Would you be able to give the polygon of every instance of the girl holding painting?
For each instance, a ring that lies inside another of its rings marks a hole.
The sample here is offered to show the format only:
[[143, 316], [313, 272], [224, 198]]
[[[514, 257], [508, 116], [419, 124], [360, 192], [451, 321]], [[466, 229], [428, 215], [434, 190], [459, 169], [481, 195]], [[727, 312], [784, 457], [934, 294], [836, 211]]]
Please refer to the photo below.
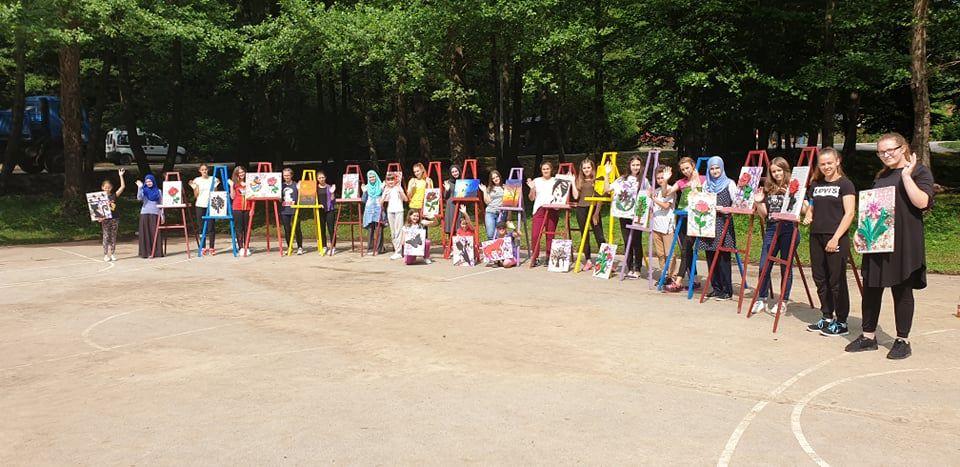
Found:
[[[541, 207], [550, 203], [553, 198], [554, 170], [551, 162], [545, 161], [540, 165], [541, 176], [534, 179], [527, 179], [526, 183], [530, 189], [529, 198], [533, 203], [532, 233], [534, 241], [531, 257], [533, 267], [537, 266], [540, 252], [540, 244], [539, 240], [541, 232], [555, 232], [558, 218], [558, 214], [556, 210]], [[546, 250], [548, 257], [551, 250], [554, 234], [548, 233], [546, 237]]]
[[[677, 194], [678, 198], [676, 211], [686, 211], [688, 195], [693, 190], [699, 190], [706, 183], [706, 178], [697, 172], [695, 162], [691, 157], [684, 157], [679, 160], [679, 169], [683, 177], [674, 184], [665, 193], [665, 197]], [[669, 292], [678, 292], [683, 289], [681, 282], [683, 277], [691, 268], [693, 261], [693, 248], [695, 240], [687, 236], [685, 228], [680, 228], [677, 236], [682, 249], [679, 273], [673, 277], [673, 283], [665, 288]], [[689, 277], [688, 286], [699, 287], [694, 277]], [[669, 179], [672, 175], [672, 171], [669, 167], [664, 175]]]
[[[638, 154], [631, 157], [628, 163], [628, 172], [612, 183], [613, 190], [622, 190], [630, 187], [634, 190], [648, 189], [641, 177], [641, 171], [643, 170], [644, 162], [640, 155]], [[625, 259], [627, 266], [627, 278], [638, 278], [643, 256], [642, 241], [642, 236], [638, 233], [638, 238], [631, 242], [630, 249], [625, 251]], [[625, 242], [629, 235], [628, 225], [634, 222], [632, 218], [619, 218], [620, 229], [622, 238]], [[634, 194], [636, 200], [637, 194]]]
[[[790, 251], [792, 238], [795, 226], [794, 222], [769, 218], [769, 214], [781, 212], [782, 205], [787, 195], [787, 190], [790, 179], [791, 169], [787, 160], [781, 157], [775, 157], [771, 162], [769, 175], [766, 179], [762, 190], [758, 190], [754, 197], [755, 203], [755, 211], [759, 217], [766, 220], [763, 242], [759, 264], [763, 267], [766, 265], [766, 258], [772, 244], [774, 246], [773, 254], [784, 260], [788, 258]], [[775, 312], [775, 303], [765, 304], [771, 285], [772, 266], [764, 278], [763, 282], [758, 286], [758, 298], [751, 313], [757, 313], [765, 310], [771, 313]], [[783, 298], [784, 302], [788, 301], [792, 285], [792, 272], [787, 270], [786, 265], [780, 265], [781, 277], [785, 276], [786, 284]], [[779, 234], [776, 233], [779, 224]]]
[[[722, 228], [731, 214], [722, 212], [718, 210], [715, 223], [715, 237], [711, 239], [702, 237], [698, 247], [706, 252], [708, 264], [713, 264], [714, 257], [717, 257], [717, 263], [711, 279], [711, 292], [706, 296], [717, 300], [728, 300], [732, 298], [731, 255], [729, 251], [719, 251], [720, 247], [732, 249], [736, 248], [735, 229], [732, 222], [725, 235], [721, 238]], [[725, 175], [724, 162], [722, 158], [715, 156], [708, 159], [708, 176], [704, 188], [706, 193], [716, 193], [716, 204], [718, 208], [732, 206], [734, 197], [737, 190], [736, 182]]]
[[[612, 169], [609, 165], [604, 167], [606, 176], [603, 177], [603, 194], [596, 193], [596, 163], [588, 157], [581, 160], [580, 169], [577, 173], [572, 189], [573, 196], [577, 201], [575, 212], [579, 227], [581, 237], [587, 234], [589, 227], [598, 246], [606, 242], [602, 225], [599, 204], [594, 210], [592, 218], [588, 220], [590, 202], [587, 198], [602, 196], [609, 191], [609, 175]], [[591, 249], [589, 240], [584, 244], [584, 270], [592, 270]]]
[[246, 171], [244, 167], [238, 165], [234, 169], [229, 183], [231, 192], [232, 208], [236, 230], [236, 234], [239, 251], [241, 256], [250, 256], [249, 245], [246, 244], [250, 204], [246, 201], [245, 192], [245, 183]]

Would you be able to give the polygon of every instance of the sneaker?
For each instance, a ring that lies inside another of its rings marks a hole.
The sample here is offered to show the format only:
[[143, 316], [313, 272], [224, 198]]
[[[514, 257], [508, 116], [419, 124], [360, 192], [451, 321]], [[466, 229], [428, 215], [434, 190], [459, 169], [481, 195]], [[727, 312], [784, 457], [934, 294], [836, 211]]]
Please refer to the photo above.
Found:
[[713, 290], [707, 294], [706, 297], [708, 299], [712, 299], [718, 297], [722, 295], [719, 291], [715, 290]]
[[391, 255], [389, 259], [392, 260], [397, 260], [402, 258], [402, 255], [398, 253], [393, 253], [395, 254]]
[[911, 349], [910, 343], [904, 340], [897, 338], [894, 342], [892, 347], [887, 356], [888, 359], [898, 360], [907, 358], [912, 354]]
[[751, 314], [758, 314], [765, 311], [767, 307], [763, 300], [762, 299], [758, 299], [754, 304], [754, 305], [751, 310]]
[[110, 257], [110, 261], [116, 262], [116, 258], [115, 254], [111, 254]]
[[821, 318], [815, 323], [808, 325], [807, 330], [811, 332], [818, 332], [827, 327], [832, 321], [825, 318]]
[[592, 261], [588, 259], [583, 265], [581, 269], [583, 271], [589, 271], [593, 269], [593, 263]]
[[693, 284], [694, 290], [697, 290], [701, 288], [701, 284], [698, 282], [694, 282], [694, 286]]
[[207, 255], [209, 253], [209, 249], [207, 248], [202, 248], [201, 252], [201, 256]]
[[837, 321], [833, 321], [823, 329], [819, 330], [821, 335], [830, 337], [835, 336], [843, 336], [849, 333], [848, 329], [848, 325], [845, 323], [841, 323]]
[[104, 255], [104, 262], [109, 262], [110, 260], [110, 256], [108, 255]]
[[304, 253], [304, 251], [302, 247], [298, 247], [296, 255], [303, 255]]
[[[858, 352], [870, 350], [878, 350], [877, 340], [874, 337], [873, 339], [867, 338], [862, 334], [858, 338], [848, 344], [845, 348], [845, 352]], [[894, 346], [896, 348], [896, 342]]]
[[628, 271], [626, 277], [631, 279], [635, 279], [639, 278], [639, 273], [636, 271]]
[[723, 293], [714, 297], [714, 300], [720, 301], [724, 301], [731, 300], [732, 298], [732, 294]]
[[335, 248], [327, 248], [327, 254], [328, 256], [332, 256], [335, 254], [336, 250]]
[[429, 264], [428, 265], [433, 263], [433, 261], [431, 259], [427, 258], [424, 259], [425, 264]]

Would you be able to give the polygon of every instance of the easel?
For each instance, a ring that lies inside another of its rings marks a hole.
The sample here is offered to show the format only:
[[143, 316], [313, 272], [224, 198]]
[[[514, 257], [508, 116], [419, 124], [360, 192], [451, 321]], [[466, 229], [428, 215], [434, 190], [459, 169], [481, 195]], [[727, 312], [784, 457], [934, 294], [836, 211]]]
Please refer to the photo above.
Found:
[[[363, 232], [363, 228], [362, 224], [363, 218], [363, 204], [360, 199], [355, 199], [337, 198], [337, 212], [334, 231], [333, 232], [333, 245], [336, 247], [339, 228], [342, 224], [350, 226], [351, 242], [351, 252], [356, 248], [355, 227], [359, 229], [358, 237], [359, 235], [360, 256], [364, 257]], [[344, 175], [353, 174], [358, 174], [358, 185], [366, 183], [361, 174], [359, 164], [348, 164], [346, 168]], [[341, 222], [342, 210], [345, 205], [356, 208], [357, 218], [355, 221], [351, 220], [345, 220]]]
[[[445, 237], [450, 242], [444, 241], [444, 245], [443, 255], [444, 259], [449, 259], [452, 253], [453, 242], [452, 239], [456, 231], [459, 224], [460, 208], [465, 205], [472, 205], [474, 214], [473, 220], [474, 226], [473, 232], [474, 242], [474, 258], [479, 257], [479, 235], [478, 231], [479, 225], [479, 211], [480, 197], [479, 190], [475, 198], [452, 198], [454, 205], [454, 212], [451, 226], [444, 226], [450, 229], [447, 233], [445, 228], [445, 233], [450, 234]], [[465, 159], [463, 165], [461, 172], [461, 179], [478, 179], [477, 159]], [[472, 176], [466, 176], [469, 172]]]
[[[569, 240], [572, 231], [570, 219], [570, 206], [568, 200], [567, 204], [562, 206], [557, 205], [553, 206], [541, 206], [540, 209], [553, 210], [557, 212], [558, 218], [557, 224], [559, 227], [559, 213], [564, 211], [566, 227], [566, 235]], [[548, 231], [546, 225], [546, 221], [534, 241], [534, 251], [539, 248], [540, 239], [548, 236], [552, 236], [556, 237], [557, 232], [556, 228], [552, 231]], [[573, 163], [560, 163], [558, 167], [557, 175], [573, 175], [574, 172]], [[531, 252], [530, 263], [530, 269], [535, 266], [538, 258], [533, 257]], [[548, 247], [546, 252], [549, 259], [550, 252]]]
[[[501, 207], [500, 210], [507, 212], [506, 220], [509, 220], [509, 212], [515, 212], [517, 215], [517, 223], [523, 228], [524, 240], [527, 244], [528, 258], [531, 254], [531, 246], [529, 233], [529, 229], [526, 222], [526, 214], [524, 208], [523, 188], [524, 184], [522, 167], [515, 167], [510, 169], [510, 173], [506, 180], [515, 180], [519, 182], [520, 190], [518, 194], [518, 207]], [[517, 250], [518, 256], [520, 248], [518, 246]], [[514, 259], [519, 263], [519, 257]]]
[[[442, 181], [442, 165], [440, 161], [430, 161], [428, 162], [426, 179], [435, 181], [434, 188], [438, 188], [440, 191], [440, 202], [438, 203], [439, 209], [434, 219], [439, 219], [441, 229], [441, 246], [444, 242], [444, 235], [442, 223], [445, 215], [445, 204], [443, 200], [445, 196], [445, 190]], [[423, 203], [420, 209], [421, 211], [421, 218], [423, 218], [423, 212], [426, 202], [426, 195], [424, 195]]]
[[[322, 256], [325, 252], [325, 248], [323, 240], [323, 232], [321, 227], [319, 210], [321, 206], [318, 203], [318, 199], [315, 204], [300, 204], [300, 200], [298, 195], [297, 204], [293, 205], [295, 214], [291, 224], [292, 226], [288, 241], [287, 256], [291, 255], [297, 227], [299, 220], [300, 209], [310, 209], [313, 211], [317, 234], [317, 247], [318, 253]], [[316, 170], [304, 170], [301, 177], [301, 181], [308, 180], [316, 181]], [[319, 197], [319, 186], [317, 195]]]
[[[635, 232], [648, 232], [648, 253], [647, 257], [648, 281], [648, 289], [653, 289], [653, 275], [652, 262], [654, 254], [652, 229], [651, 225], [652, 221], [653, 202], [648, 203], [647, 214], [648, 218], [647, 227], [642, 227], [634, 222], [627, 226], [629, 232], [625, 249], [625, 255], [629, 254], [630, 249]], [[656, 168], [659, 163], [660, 149], [651, 149], [648, 153], [645, 163], [643, 174], [641, 178], [638, 182], [638, 199], [639, 197], [639, 190], [643, 190], [643, 182], [648, 182], [650, 187], [656, 187]], [[625, 275], [627, 271], [627, 264], [626, 257], [621, 266], [620, 275], [621, 282], [625, 279]]]
[[[594, 212], [598, 211], [602, 208], [601, 203], [608, 203], [612, 202], [612, 196], [607, 196], [603, 189], [604, 185], [609, 185], [611, 176], [615, 181], [620, 175], [617, 165], [617, 152], [603, 152], [599, 165], [594, 167], [595, 180], [594, 185], [594, 189], [598, 196], [589, 197], [585, 197], [584, 200], [590, 203], [586, 219], [586, 225], [580, 226], [583, 230], [579, 244], [576, 261], [574, 267], [574, 272], [580, 273], [584, 249], [589, 239], [590, 232], [592, 232], [592, 221]], [[607, 235], [607, 239], [612, 239], [614, 230], [614, 218], [609, 216]], [[608, 162], [612, 167], [611, 173], [605, 174], [601, 177], [599, 170], [607, 165]]]
[[[716, 252], [709, 268], [706, 283], [710, 283], [721, 252], [736, 253], [741, 271], [741, 281], [738, 299], [738, 313], [741, 313], [746, 286], [746, 270], [749, 265], [750, 251], [756, 216], [754, 210], [745, 211], [718, 207], [718, 211], [729, 214], [726, 219], [720, 235]], [[742, 250], [735, 247], [729, 248], [723, 246], [723, 242], [734, 221], [735, 215], [748, 215], [750, 220], [747, 234], [746, 247]], [[765, 150], [750, 150], [746, 157], [742, 167], [753, 167], [759, 165], [764, 168], [769, 177], [770, 171], [770, 163], [769, 158]], [[738, 257], [741, 252], [748, 260], [747, 264], [741, 264]], [[701, 290], [700, 304], [705, 300], [706, 292], [706, 285]]]
[[[151, 250], [150, 258], [154, 259], [160, 230], [182, 230], [184, 235], [186, 255], [190, 258], [190, 248], [187, 224], [190, 221], [186, 211], [187, 206], [184, 202], [179, 205], [173, 206], [159, 206], [161, 214], [158, 218], [157, 228], [155, 230], [153, 241], [153, 246]], [[181, 223], [173, 225], [166, 223], [166, 209], [179, 209], [181, 214]], [[164, 181], [181, 181], [181, 193], [183, 191], [181, 176], [179, 172], [166, 172]], [[182, 193], [181, 194], [181, 200], [185, 200]], [[166, 251], [166, 245], [164, 245], [164, 254]]]
[[[375, 229], [374, 243], [373, 256], [377, 256], [380, 251], [381, 240], [383, 229], [383, 223], [377, 222]], [[400, 174], [400, 178], [397, 182], [403, 190], [403, 184], [402, 167], [399, 162], [391, 162], [387, 164], [386, 174], [393, 172], [397, 172]], [[381, 202], [381, 210], [386, 208]]]
[[[250, 216], [245, 237], [244, 245], [249, 245], [252, 229], [252, 225], [255, 218], [255, 211], [256, 203], [260, 202], [264, 203], [264, 209], [266, 233], [266, 248], [269, 253], [270, 249], [270, 239], [269, 208], [271, 204], [274, 209], [274, 217], [277, 235], [278, 253], [283, 256], [282, 236], [279, 218], [279, 213], [278, 200], [272, 199], [249, 199], [250, 207]], [[268, 173], [272, 172], [272, 163], [268, 162], [257, 162], [257, 173]]]
[[[221, 186], [225, 187], [226, 199], [226, 214], [221, 216], [213, 216], [210, 212], [210, 206], [208, 203], [206, 214], [202, 218], [203, 221], [223, 219], [229, 220], [233, 253], [234, 257], [238, 257], [238, 251], [236, 238], [235, 223], [233, 216], [232, 204], [227, 167], [223, 165], [214, 166], [214, 174], [210, 182], [210, 191], [211, 197], [215, 190], [215, 182], [219, 176]], [[209, 222], [204, 222], [200, 241], [200, 245], [204, 245]], [[198, 256], [203, 257], [202, 248], [198, 248]]]

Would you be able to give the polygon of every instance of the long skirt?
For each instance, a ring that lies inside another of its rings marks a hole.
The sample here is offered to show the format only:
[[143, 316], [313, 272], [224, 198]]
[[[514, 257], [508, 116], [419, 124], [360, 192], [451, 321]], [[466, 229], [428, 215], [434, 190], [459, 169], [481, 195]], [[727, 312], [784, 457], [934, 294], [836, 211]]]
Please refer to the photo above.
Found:
[[[157, 214], [140, 214], [138, 233], [139, 243], [139, 257], [148, 259], [153, 251], [154, 236], [157, 230], [159, 217]], [[154, 256], [159, 257], [164, 256], [163, 241], [162, 231], [157, 238], [158, 243]]]

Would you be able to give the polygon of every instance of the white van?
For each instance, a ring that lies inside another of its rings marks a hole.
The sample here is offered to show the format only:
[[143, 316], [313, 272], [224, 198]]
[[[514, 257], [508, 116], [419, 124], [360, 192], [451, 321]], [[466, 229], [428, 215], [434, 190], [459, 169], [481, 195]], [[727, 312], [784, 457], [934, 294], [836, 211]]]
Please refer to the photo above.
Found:
[[[132, 150], [129, 145], [128, 134], [126, 130], [113, 129], [106, 134], [105, 154], [105, 158], [113, 163], [126, 165], [132, 163], [135, 159]], [[143, 149], [146, 155], [148, 161], [163, 161], [166, 157], [168, 147], [168, 143], [157, 135], [150, 133], [146, 133], [138, 130], [138, 132], [144, 140]], [[177, 146], [177, 157], [175, 163], [184, 163], [187, 156], [186, 151], [183, 147]]]

